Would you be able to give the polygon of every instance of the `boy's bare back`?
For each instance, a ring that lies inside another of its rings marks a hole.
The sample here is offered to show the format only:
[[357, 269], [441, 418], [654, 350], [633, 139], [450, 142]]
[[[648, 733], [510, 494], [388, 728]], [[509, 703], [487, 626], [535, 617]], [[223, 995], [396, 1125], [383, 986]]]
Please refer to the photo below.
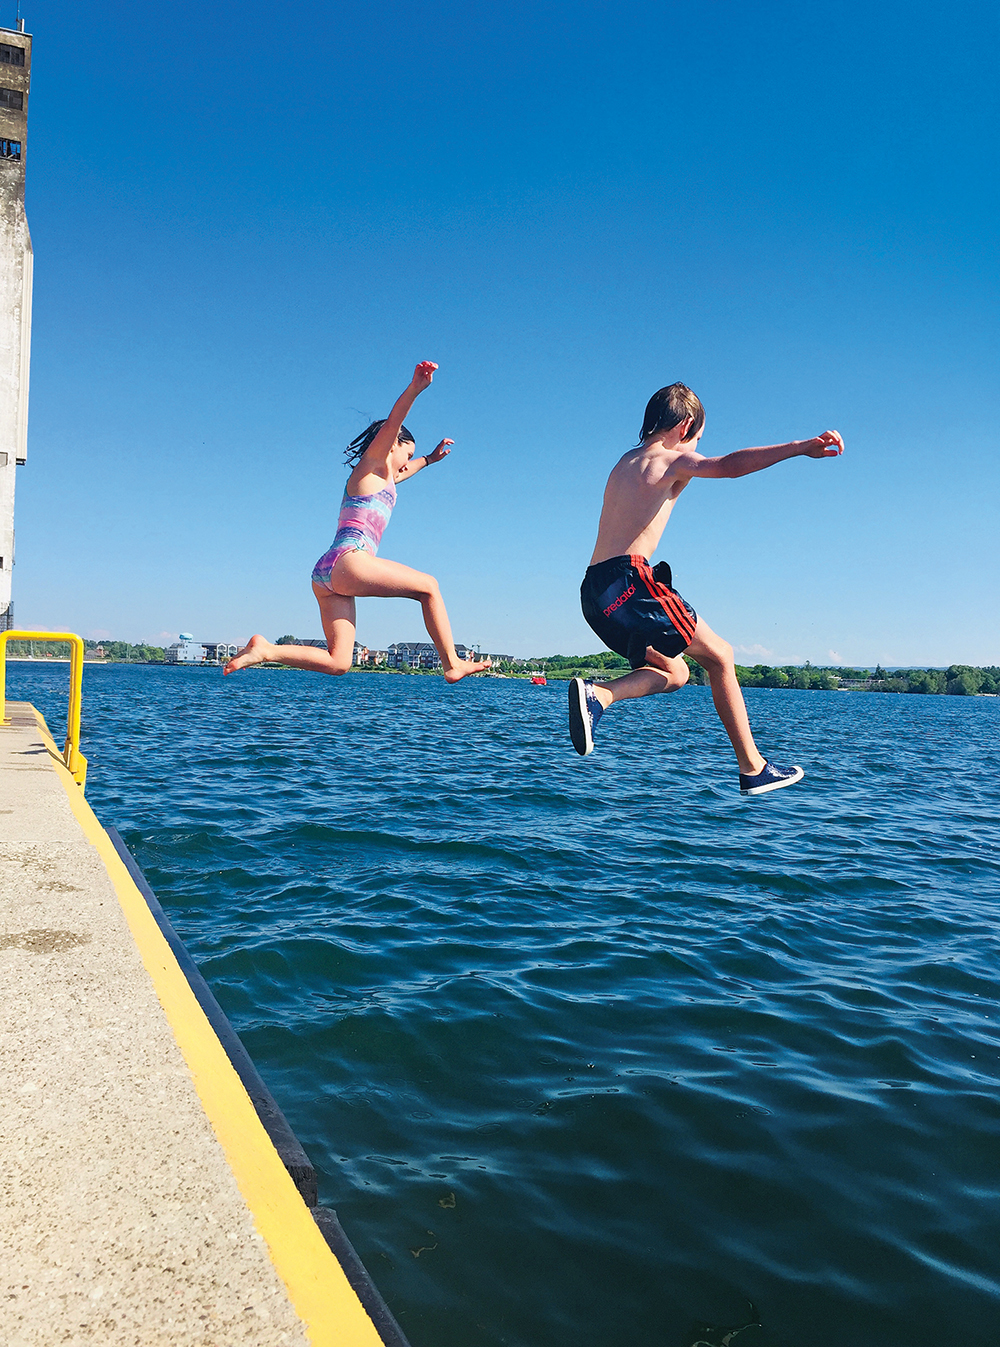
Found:
[[704, 426], [685, 443], [684, 437], [691, 429], [691, 420], [686, 420], [666, 432], [661, 432], [621, 457], [609, 476], [591, 566], [615, 556], [638, 555], [647, 558], [652, 557], [680, 494], [692, 478], [735, 478], [796, 456], [833, 457], [843, 452], [843, 440], [837, 431], [829, 431], [805, 441], [741, 450], [716, 458], [707, 458], [696, 450]]

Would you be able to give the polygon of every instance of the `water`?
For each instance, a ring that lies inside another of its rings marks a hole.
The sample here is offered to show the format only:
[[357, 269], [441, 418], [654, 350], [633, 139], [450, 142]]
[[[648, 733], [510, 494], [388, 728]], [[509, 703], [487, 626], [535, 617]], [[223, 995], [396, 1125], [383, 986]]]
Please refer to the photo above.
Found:
[[[619, 707], [602, 722], [595, 757], [582, 761], [564, 738], [565, 686], [354, 674], [343, 680], [266, 669], [224, 680], [216, 670], [88, 666], [83, 697], [89, 797], [102, 821], [118, 826], [317, 1166], [321, 1187], [415, 1347], [690, 1347], [694, 1342], [760, 1347], [994, 1347], [1000, 1340], [998, 952], [1000, 700], [751, 690], [747, 698], [762, 747], [808, 768], [803, 787], [744, 802], [705, 688]], [[67, 666], [10, 665], [10, 695], [35, 701], [60, 738]]]

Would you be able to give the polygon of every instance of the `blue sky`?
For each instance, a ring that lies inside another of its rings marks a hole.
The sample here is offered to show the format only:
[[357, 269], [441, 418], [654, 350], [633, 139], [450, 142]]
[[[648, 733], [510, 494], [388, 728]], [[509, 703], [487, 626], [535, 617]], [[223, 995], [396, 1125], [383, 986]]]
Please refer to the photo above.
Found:
[[[209, 640], [321, 632], [308, 574], [334, 534], [346, 441], [389, 407], [419, 358], [439, 361], [441, 371], [408, 420], [421, 450], [450, 435], [454, 454], [404, 488], [381, 552], [439, 577], [458, 640], [522, 656], [598, 649], [579, 612], [578, 585], [592, 548], [605, 476], [637, 433], [648, 396], [675, 378], [691, 384], [707, 407], [706, 454], [841, 429], [849, 451], [837, 461], [795, 460], [738, 482], [693, 482], [675, 512], [658, 555], [670, 559], [678, 588], [744, 660], [1000, 664], [997, 276], [997, 13], [985, 3], [702, 3], [356, 4], [206, 3], [190, 11], [112, 2], [89, 12], [55, 0], [22, 0], [35, 45], [28, 147], [28, 209], [36, 257], [29, 461], [17, 476], [17, 623], [161, 642], [183, 629]], [[359, 604], [359, 637], [372, 644], [423, 637], [417, 605], [370, 599]]]

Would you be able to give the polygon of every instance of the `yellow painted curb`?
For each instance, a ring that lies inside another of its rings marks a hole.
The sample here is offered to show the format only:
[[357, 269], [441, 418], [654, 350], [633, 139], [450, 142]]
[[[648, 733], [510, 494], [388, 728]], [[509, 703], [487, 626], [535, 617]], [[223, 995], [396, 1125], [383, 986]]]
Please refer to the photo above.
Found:
[[40, 712], [32, 708], [76, 817], [88, 841], [97, 849], [111, 880], [142, 959], [194, 1081], [194, 1085], [272, 1261], [311, 1342], [318, 1347], [384, 1347], [381, 1338], [289, 1176], [228, 1057], [208, 1021], [146, 903], [109, 838], [62, 759]]

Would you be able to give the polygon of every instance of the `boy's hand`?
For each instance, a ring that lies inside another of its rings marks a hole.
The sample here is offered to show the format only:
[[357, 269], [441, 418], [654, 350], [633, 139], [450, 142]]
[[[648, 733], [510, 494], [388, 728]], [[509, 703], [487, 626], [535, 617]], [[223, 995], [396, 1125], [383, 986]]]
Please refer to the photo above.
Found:
[[803, 452], [808, 456], [815, 458], [834, 457], [844, 452], [844, 440], [838, 431], [829, 430], [805, 442], [806, 447]]
[[411, 381], [411, 387], [415, 389], [417, 393], [424, 391], [432, 382], [433, 373], [438, 369], [438, 365], [430, 361], [421, 361], [415, 368], [413, 377]]
[[439, 462], [451, 452], [450, 448], [445, 447], [455, 444], [452, 439], [443, 439], [430, 454], [426, 456], [427, 465]]

